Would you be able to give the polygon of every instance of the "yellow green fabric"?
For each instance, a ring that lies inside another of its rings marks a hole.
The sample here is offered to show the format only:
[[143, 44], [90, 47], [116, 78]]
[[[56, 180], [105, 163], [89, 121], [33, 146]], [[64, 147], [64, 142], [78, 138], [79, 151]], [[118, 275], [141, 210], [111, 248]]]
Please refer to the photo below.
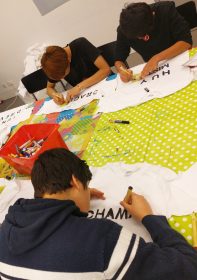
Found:
[[[192, 220], [191, 215], [178, 216], [172, 215], [168, 220], [169, 223], [172, 228], [177, 231], [182, 235], [183, 235], [190, 245], [193, 245], [193, 241], [192, 226]], [[195, 215], [197, 215], [196, 212]]]
[[[197, 80], [186, 87], [167, 97], [159, 99], [155, 99], [139, 105], [135, 107], [129, 107], [116, 112], [103, 114], [97, 124], [96, 128], [83, 157], [90, 166], [102, 166], [110, 162], [123, 162], [128, 164], [132, 164], [140, 162], [147, 162], [152, 164], [159, 165], [169, 168], [176, 172], [187, 170], [197, 159], [197, 117]], [[110, 123], [110, 120], [125, 120], [130, 121], [130, 124], [122, 124]], [[190, 56], [197, 52], [197, 49], [190, 51]]]
[[[14, 169], [2, 158], [0, 158], [0, 178], [6, 178], [6, 176], [11, 177], [12, 177], [12, 176], [14, 173]], [[2, 188], [4, 187], [0, 186], [0, 192], [4, 189]]]

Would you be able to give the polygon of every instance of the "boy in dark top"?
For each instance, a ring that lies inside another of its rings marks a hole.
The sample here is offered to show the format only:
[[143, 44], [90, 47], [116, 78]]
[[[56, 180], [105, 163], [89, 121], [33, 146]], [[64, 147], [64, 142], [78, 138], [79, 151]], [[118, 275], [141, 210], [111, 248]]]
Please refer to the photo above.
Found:
[[150, 205], [143, 197], [134, 193], [120, 203], [137, 221], [142, 222], [154, 241], [146, 243], [143, 239], [110, 220], [102, 219], [87, 219], [90, 201], [90, 197], [94, 196], [104, 200], [104, 194], [95, 189], [89, 189], [88, 184], [92, 176], [87, 164], [65, 149], [58, 148], [46, 151], [37, 158], [32, 171], [32, 181], [35, 192], [35, 199], [20, 199], [10, 208], [0, 229], [0, 275], [4, 279], [36, 279], [56, 280], [67, 279], [92, 280], [96, 279], [153, 280], [197, 280], [197, 253], [185, 240], [182, 236], [170, 228], [165, 217], [153, 215]]
[[43, 55], [41, 59], [41, 64], [44, 71], [48, 78], [47, 88], [47, 92], [50, 97], [52, 97], [57, 104], [63, 104], [65, 101], [62, 94], [55, 91], [54, 87], [56, 82], [64, 78], [73, 88], [68, 91], [67, 98], [66, 102], [69, 102], [74, 96], [78, 95], [85, 89], [99, 82], [103, 79], [108, 76], [111, 71], [107, 63], [104, 59], [100, 54], [99, 50], [86, 39], [82, 37], [74, 40], [65, 47], [64, 48], [57, 46], [51, 46], [47, 47], [46, 51]]
[[130, 47], [140, 54], [144, 60], [147, 63], [141, 73], [141, 77], [143, 78], [156, 69], [160, 61], [169, 59], [191, 48], [192, 44], [192, 38], [188, 23], [184, 19], [176, 10], [174, 2], [166, 1], [149, 5], [145, 3], [136, 3], [130, 4], [121, 11], [120, 18], [120, 24], [117, 30], [117, 42], [115, 58], [115, 65], [123, 82], [129, 82], [132, 78], [132, 71], [128, 70], [123, 62], [128, 56], [130, 51]]

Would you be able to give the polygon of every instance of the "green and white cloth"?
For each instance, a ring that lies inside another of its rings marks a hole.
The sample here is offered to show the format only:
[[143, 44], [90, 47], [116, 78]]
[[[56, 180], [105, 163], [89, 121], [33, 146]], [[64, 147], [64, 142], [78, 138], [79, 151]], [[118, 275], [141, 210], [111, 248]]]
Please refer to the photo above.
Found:
[[[132, 164], [141, 162], [145, 162], [169, 168], [176, 172], [187, 170], [197, 159], [197, 81], [193, 81], [186, 87], [167, 97], [152, 100], [135, 107], [130, 107], [116, 112], [103, 114], [100, 119], [83, 157], [90, 166], [101, 166], [111, 162], [123, 162], [128, 164]], [[110, 120], [127, 120], [131, 124], [125, 124], [111, 123]], [[190, 55], [193, 55], [197, 50], [190, 51]]]

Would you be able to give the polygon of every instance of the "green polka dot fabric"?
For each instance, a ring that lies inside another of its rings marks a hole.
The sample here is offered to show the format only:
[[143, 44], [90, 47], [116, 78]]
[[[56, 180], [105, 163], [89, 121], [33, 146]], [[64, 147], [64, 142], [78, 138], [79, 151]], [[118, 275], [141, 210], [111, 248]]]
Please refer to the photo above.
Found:
[[[86, 150], [83, 157], [90, 166], [102, 166], [110, 162], [123, 162], [128, 164], [132, 164], [140, 162], [147, 162], [152, 164], [159, 165], [169, 168], [176, 172], [187, 170], [197, 159], [197, 80], [186, 87], [167, 97], [159, 99], [155, 99], [139, 105], [135, 107], [129, 107], [119, 111], [111, 113], [102, 114]], [[130, 121], [130, 124], [123, 124], [111, 123], [110, 120], [125, 120]], [[192, 56], [197, 49], [191, 51]]]
[[168, 220], [169, 223], [172, 228], [177, 231], [182, 235], [183, 235], [190, 245], [193, 245], [192, 226], [192, 220], [191, 215], [178, 216], [172, 215]]

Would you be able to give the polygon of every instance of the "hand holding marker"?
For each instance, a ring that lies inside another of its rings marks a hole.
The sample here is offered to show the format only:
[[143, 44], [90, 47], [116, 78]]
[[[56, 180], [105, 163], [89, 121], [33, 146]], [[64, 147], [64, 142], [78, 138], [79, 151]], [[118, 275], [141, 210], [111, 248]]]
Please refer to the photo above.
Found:
[[[141, 74], [133, 74], [131, 80], [132, 81], [139, 81], [141, 78]], [[129, 69], [127, 69], [122, 66], [120, 66], [120, 69], [127, 74], [129, 73], [130, 75]]]
[[132, 204], [132, 193], [133, 187], [131, 186], [129, 186], [127, 192], [126, 197], [125, 195], [124, 201], [127, 203]]
[[[141, 73], [137, 74], [133, 74], [131, 80], [131, 82], [138, 81], [142, 79], [141, 74]], [[120, 66], [120, 69], [124, 72], [128, 74], [130, 72], [122, 66]], [[147, 92], [151, 92], [150, 91], [147, 87], [143, 89]]]

